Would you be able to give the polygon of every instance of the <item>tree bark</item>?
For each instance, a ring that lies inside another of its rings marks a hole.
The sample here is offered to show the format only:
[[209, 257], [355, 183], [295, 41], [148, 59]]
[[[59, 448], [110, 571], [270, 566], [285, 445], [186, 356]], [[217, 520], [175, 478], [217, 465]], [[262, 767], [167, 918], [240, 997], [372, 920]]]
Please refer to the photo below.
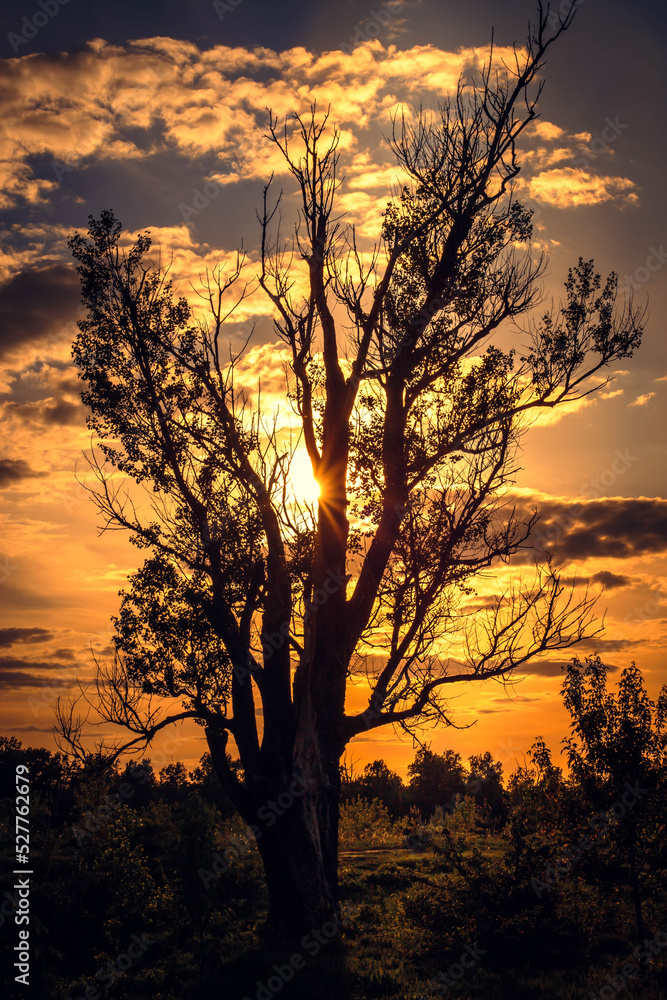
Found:
[[[337, 847], [332, 836], [331, 821], [325, 829], [320, 826], [321, 816], [316, 816], [313, 800], [289, 807], [270, 829], [261, 828], [257, 841], [265, 873], [269, 898], [267, 926], [296, 938], [320, 928], [327, 922], [335, 919], [338, 913], [337, 884], [335, 873], [337, 865]], [[327, 811], [330, 821], [335, 815], [330, 807]]]
[[[322, 733], [317, 733], [314, 722], [300, 729], [289, 765], [281, 767], [279, 760], [260, 760], [259, 773], [247, 775], [244, 785], [230, 780], [229, 768], [224, 748], [210, 728], [207, 734], [213, 764], [223, 786], [254, 835], [264, 868], [269, 899], [267, 926], [296, 939], [319, 928], [339, 915], [338, 888], [338, 818], [340, 794], [339, 753], [322, 751]], [[289, 777], [277, 784], [275, 775], [281, 772]]]
[[638, 942], [642, 943], [646, 936], [646, 930], [644, 922], [639, 877], [637, 868], [636, 847], [636, 832], [631, 828], [629, 835], [629, 849], [628, 853], [629, 857], [630, 881], [633, 903], [635, 914], [637, 937]]

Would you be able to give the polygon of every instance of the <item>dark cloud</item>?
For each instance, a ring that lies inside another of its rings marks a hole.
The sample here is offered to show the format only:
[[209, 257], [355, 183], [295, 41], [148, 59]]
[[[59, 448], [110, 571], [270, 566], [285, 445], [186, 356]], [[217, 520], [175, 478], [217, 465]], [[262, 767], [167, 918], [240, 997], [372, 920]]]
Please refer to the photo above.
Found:
[[63, 400], [52, 400], [21, 404], [10, 403], [6, 404], [6, 414], [13, 415], [28, 423], [47, 425], [83, 425], [85, 421], [85, 408], [79, 403]]
[[[0, 658], [0, 689], [22, 688], [69, 687], [74, 683], [71, 666], [58, 662], [32, 661], [14, 657], [4, 656]], [[59, 670], [67, 670], [67, 677], [49, 676], [44, 676], [44, 672], [51, 672]]]
[[30, 725], [21, 727], [16, 726], [12, 726], [12, 734], [23, 733], [28, 733], [32, 732], [47, 733], [51, 734], [53, 731], [53, 726], [41, 726]]
[[0, 647], [5, 647], [10, 646], [15, 643], [27, 643], [31, 644], [44, 642], [50, 640], [55, 634], [53, 631], [39, 627], [31, 627], [27, 628], [19, 627], [9, 627], [5, 628], [0, 628]]
[[76, 654], [72, 650], [65, 648], [60, 648], [48, 653], [48, 655], [58, 659], [65, 660], [74, 661], [76, 658]]
[[[530, 663], [522, 669], [521, 673], [527, 675], [534, 675], [546, 677], [563, 677], [567, 666], [572, 660], [552, 660], [546, 659]], [[609, 673], [617, 672], [619, 668], [615, 665], [611, 664], [605, 664]]]
[[632, 586], [637, 582], [641, 582], [639, 578], [615, 573], [605, 570], [588, 577], [584, 575], [572, 577], [561, 578], [561, 582], [568, 587], [575, 586], [584, 587], [590, 584], [599, 584], [603, 586], [605, 590], [610, 590]]
[[39, 342], [59, 334], [65, 325], [76, 320], [81, 297], [79, 279], [75, 269], [59, 264], [21, 271], [0, 286], [0, 359], [16, 352], [27, 343]]
[[[78, 670], [76, 665], [56, 661], [50, 662], [43, 660], [30, 660], [18, 657], [6, 656], [0, 656], [0, 689], [7, 690], [18, 688], [37, 688], [45, 689], [45, 695], [49, 690], [63, 688], [71, 688], [75, 683]], [[58, 671], [63, 671], [65, 676], [58, 676]]]
[[[519, 560], [531, 561], [534, 556], [551, 549], [560, 563], [596, 558], [617, 558], [626, 559], [663, 552], [667, 549], [667, 500], [660, 498], [605, 498], [594, 500], [586, 500], [572, 504], [553, 500], [535, 502], [540, 517], [531, 534], [528, 544], [533, 546], [523, 550]], [[617, 582], [616, 586], [626, 586]]]
[[521, 672], [527, 675], [535, 675], [549, 677], [562, 676], [569, 661], [565, 660], [543, 660], [530, 663], [522, 668]]
[[47, 473], [34, 471], [24, 460], [0, 459], [0, 490], [28, 478], [39, 477], [43, 477]]
[[577, 643], [577, 649], [576, 656], [580, 653], [599, 653], [602, 657], [605, 652], [613, 652], [630, 650], [644, 644], [644, 640], [616, 639], [594, 638], [584, 639]]
[[73, 403], [62, 399], [53, 405], [47, 405], [43, 407], [41, 415], [43, 420], [46, 424], [60, 424], [73, 425], [82, 422], [83, 418], [82, 415], [83, 409], [80, 403]]
[[67, 688], [73, 685], [73, 680], [67, 680], [55, 677], [46, 677], [18, 670], [14, 671], [10, 670], [5, 671], [0, 668], [0, 689], [31, 688]]
[[5, 672], [18, 669], [41, 670], [45, 670], [49, 671], [62, 669], [71, 671], [71, 666], [59, 662], [37, 661], [8, 656], [0, 656], [0, 674], [4, 674]]
[[607, 590], [616, 589], [631, 586], [634, 582], [634, 578], [626, 575], [616, 574], [609, 571], [600, 571], [591, 578], [591, 582], [598, 583], [602, 585]]

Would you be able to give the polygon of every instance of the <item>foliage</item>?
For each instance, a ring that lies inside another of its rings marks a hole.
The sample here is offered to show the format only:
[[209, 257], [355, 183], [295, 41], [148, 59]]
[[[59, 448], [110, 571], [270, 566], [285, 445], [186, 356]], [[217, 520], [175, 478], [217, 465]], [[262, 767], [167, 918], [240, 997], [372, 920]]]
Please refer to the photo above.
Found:
[[665, 829], [665, 763], [667, 759], [667, 685], [663, 686], [657, 701], [653, 702], [647, 694], [642, 674], [634, 663], [621, 672], [617, 695], [607, 691], [607, 670], [598, 655], [586, 658], [584, 665], [576, 658], [569, 664], [563, 684], [564, 703], [571, 715], [573, 735], [564, 741], [572, 771], [592, 805], [602, 805], [611, 812], [609, 836], [617, 857], [626, 868], [635, 911], [637, 937], [641, 941], [645, 935], [643, 907], [643, 882], [652, 870], [654, 858], [648, 848], [656, 844], [656, 829]]
[[398, 828], [399, 824], [392, 823], [390, 814], [385, 805], [376, 798], [369, 800], [358, 797], [340, 805], [339, 834], [341, 848], [359, 846], [360, 844], [378, 846], [398, 845], [402, 839]]
[[453, 808], [457, 794], [462, 794], [465, 788], [465, 774], [460, 755], [449, 750], [439, 755], [425, 747], [419, 747], [414, 760], [408, 767], [410, 800], [419, 810], [423, 818], [427, 819], [438, 805], [451, 803]]
[[[592, 832], [588, 824], [593, 806], [588, 790], [618, 792], [608, 773], [580, 770], [564, 776], [543, 740], [536, 739], [527, 761], [506, 782], [507, 823], [499, 835], [490, 831], [474, 795], [457, 795], [453, 809], [438, 805], [426, 823], [415, 805], [395, 824], [385, 803], [355, 796], [341, 807], [340, 846], [346, 851], [340, 873], [343, 936], [312, 959], [290, 984], [294, 1000], [319, 996], [326, 1000], [418, 1000], [443, 995], [439, 987], [468, 944], [480, 957], [456, 984], [461, 1000], [511, 996], [552, 1000], [589, 1000], [630, 964], [637, 972], [632, 988], [646, 1000], [660, 1000], [665, 988], [663, 936], [667, 878], [664, 838], [649, 836], [651, 823], [664, 823], [665, 760], [659, 753], [661, 724], [658, 708], [642, 697], [642, 676], [630, 673], [618, 691], [635, 690], [637, 697], [622, 696], [627, 718], [652, 719], [644, 750], [634, 741], [627, 721], [623, 732], [656, 781], [657, 796], [645, 796], [648, 811], [638, 828], [636, 851], [648, 945], [635, 950], [636, 916], [619, 835], [621, 824]], [[43, 876], [32, 887], [35, 983], [40, 996], [66, 1000], [102, 984], [97, 973], [117, 969], [107, 995], [115, 1000], [180, 1000], [187, 996], [252, 996], [285, 962], [285, 947], [269, 945], [257, 932], [268, 907], [257, 848], [240, 816], [227, 817], [217, 803], [207, 756], [191, 772], [178, 762], [163, 767], [157, 779], [150, 764], [103, 772], [78, 765], [59, 770], [61, 758], [4, 740], [0, 752], [10, 764], [35, 759], [38, 785], [32, 846]], [[619, 734], [624, 716], [616, 698], [595, 697], [607, 708], [595, 733]], [[463, 773], [464, 788], [471, 789], [474, 774], [500, 774], [489, 753], [474, 755]], [[116, 965], [134, 936], [146, 935], [151, 943], [123, 974]], [[391, 795], [397, 790], [386, 763], [376, 760], [363, 774], [384, 781]], [[49, 808], [44, 763], [63, 796], [63, 809]], [[433, 760], [422, 750], [415, 752], [415, 773], [429, 773]], [[8, 786], [0, 804], [3, 816], [11, 816], [13, 789]], [[401, 846], [406, 828], [419, 840], [419, 851]], [[591, 841], [577, 852], [571, 848], [588, 828]], [[443, 753], [436, 764], [460, 765], [455, 755]], [[109, 808], [124, 785], [135, 790]], [[0, 890], [11, 895], [12, 875], [6, 874]], [[11, 872], [10, 857], [5, 850], [3, 872]], [[597, 665], [596, 690], [604, 695]]]
[[375, 798], [380, 799], [387, 808], [393, 820], [407, 808], [406, 791], [401, 778], [396, 772], [391, 771], [387, 764], [382, 760], [376, 760], [366, 765], [361, 776], [355, 778], [352, 774], [344, 773], [342, 792], [344, 801], [359, 796], [371, 801]]

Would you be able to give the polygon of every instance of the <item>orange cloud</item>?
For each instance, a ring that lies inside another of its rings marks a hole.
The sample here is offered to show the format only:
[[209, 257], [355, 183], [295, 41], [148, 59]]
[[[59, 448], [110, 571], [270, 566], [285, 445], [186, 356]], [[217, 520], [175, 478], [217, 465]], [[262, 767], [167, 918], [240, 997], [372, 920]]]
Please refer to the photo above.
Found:
[[626, 177], [598, 176], [568, 166], [544, 171], [531, 178], [528, 185], [530, 194], [535, 200], [561, 208], [565, 208], [597, 204], [613, 200], [636, 206], [639, 202], [635, 183]]
[[629, 404], [629, 406], [637, 406], [639, 407], [647, 405], [650, 400], [656, 396], [656, 392], [652, 392], [644, 394], [637, 397], [634, 401]]

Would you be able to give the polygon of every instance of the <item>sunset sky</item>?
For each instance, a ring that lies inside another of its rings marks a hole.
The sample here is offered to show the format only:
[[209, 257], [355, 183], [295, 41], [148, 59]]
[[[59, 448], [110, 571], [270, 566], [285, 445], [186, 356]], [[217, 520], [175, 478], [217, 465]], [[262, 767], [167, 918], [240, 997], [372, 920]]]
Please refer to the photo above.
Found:
[[[34, 0], [4, 6], [0, 36], [0, 211], [0, 401], [2, 425], [0, 444], [0, 733], [52, 748], [53, 706], [56, 696], [93, 677], [91, 650], [104, 654], [126, 576], [138, 567], [141, 555], [121, 533], [98, 534], [96, 512], [77, 480], [87, 473], [82, 453], [91, 445], [69, 349], [81, 314], [78, 279], [65, 242], [70, 233], [87, 229], [87, 216], [111, 207], [128, 232], [149, 231], [184, 295], [203, 270], [232, 257], [240, 242], [256, 263], [262, 187], [273, 170], [291, 205], [295, 195], [283, 162], [264, 137], [268, 106], [279, 116], [329, 106], [342, 138], [340, 213], [370, 243], [380, 232], [380, 215], [400, 178], [384, 138], [396, 109], [434, 108], [455, 89], [460, 70], [485, 54], [493, 25], [499, 54], [524, 41], [533, 3], [419, 0], [292, 2], [104, 2]], [[579, 655], [598, 650], [616, 678], [620, 669], [636, 659], [654, 698], [667, 678], [667, 511], [664, 440], [667, 362], [665, 343], [667, 214], [664, 197], [667, 12], [661, 0], [631, 4], [610, 0], [582, 0], [573, 27], [549, 52], [538, 122], [523, 139], [517, 196], [535, 210], [536, 240], [551, 254], [543, 292], [558, 299], [568, 267], [592, 256], [602, 274], [617, 270], [621, 288], [650, 309], [644, 344], [597, 394], [563, 411], [548, 411], [523, 438], [516, 492], [527, 509], [537, 505], [558, 544], [556, 559], [565, 579], [591, 579], [606, 621], [603, 636], [578, 646]], [[489, 749], [511, 771], [539, 733], [554, 750], [568, 728], [559, 693], [561, 666], [572, 654], [566, 650], [527, 668], [525, 679], [453, 691], [453, 720], [463, 728], [428, 732], [434, 750], [453, 749], [465, 756]], [[250, 383], [261, 373], [267, 399], [280, 400], [282, 371], [269, 303], [258, 293], [244, 303], [229, 331], [232, 344], [240, 344], [253, 321], [257, 329], [244, 367]], [[357, 766], [382, 756], [403, 774], [414, 750], [410, 740], [377, 729], [350, 748]], [[160, 763], [172, 757], [193, 765], [207, 747], [195, 725], [174, 732], [171, 745], [149, 752]], [[508, 581], [509, 570], [479, 584], [482, 598]], [[352, 692], [351, 705], [362, 708], [361, 693]]]

